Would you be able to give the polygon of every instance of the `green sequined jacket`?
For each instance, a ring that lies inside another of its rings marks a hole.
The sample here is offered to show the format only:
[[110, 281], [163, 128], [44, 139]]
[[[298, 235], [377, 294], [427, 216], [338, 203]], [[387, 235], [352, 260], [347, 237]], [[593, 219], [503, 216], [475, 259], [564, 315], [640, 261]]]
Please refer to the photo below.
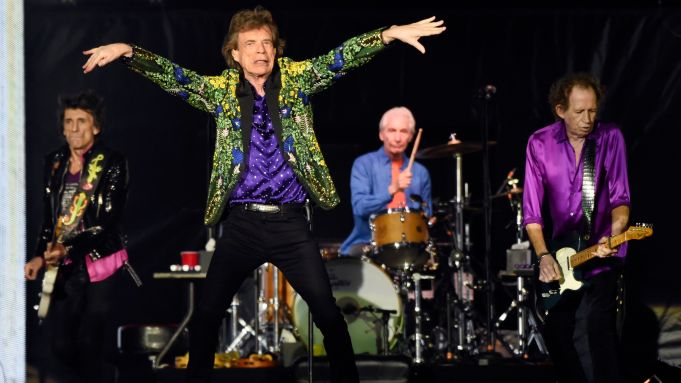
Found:
[[[385, 48], [381, 38], [379, 29], [347, 40], [327, 54], [303, 61], [294, 61], [286, 57], [278, 58], [275, 68], [266, 85], [266, 99], [281, 149], [290, 166], [315, 203], [325, 209], [331, 209], [339, 203], [339, 198], [314, 133], [310, 96], [327, 88], [349, 71], [366, 63], [377, 53]], [[218, 76], [204, 76], [179, 66], [165, 58], [134, 45], [132, 58], [123, 60], [130, 68], [156, 83], [169, 93], [179, 96], [196, 108], [213, 114], [216, 122], [216, 142], [204, 221], [207, 226], [218, 222], [227, 204], [227, 200], [245, 168], [250, 142], [253, 96], [239, 69], [226, 69]]]

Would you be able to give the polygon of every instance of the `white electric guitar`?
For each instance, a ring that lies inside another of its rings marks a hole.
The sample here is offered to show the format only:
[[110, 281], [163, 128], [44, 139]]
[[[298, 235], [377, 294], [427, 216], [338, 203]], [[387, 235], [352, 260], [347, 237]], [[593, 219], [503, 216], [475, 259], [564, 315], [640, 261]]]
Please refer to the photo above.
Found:
[[[42, 320], [47, 316], [55, 286], [59, 269], [59, 265], [46, 265], [46, 267], [42, 281], [42, 290], [40, 294], [40, 299], [37, 311], [38, 318]], [[49, 244], [48, 249], [53, 248], [56, 244], [61, 242], [62, 217], [60, 215], [54, 228], [53, 239]]]
[[[573, 269], [598, 256], [593, 254], [601, 244], [596, 244], [578, 252], [572, 248], [568, 247], [562, 248], [556, 252], [556, 258], [561, 270], [561, 278], [557, 281], [558, 287], [555, 282], [551, 283], [540, 283], [539, 290], [543, 308], [548, 310], [557, 304], [561, 295], [567, 290], [576, 290], [580, 289], [583, 283], [575, 278]], [[643, 239], [653, 234], [652, 226], [647, 224], [639, 224], [630, 227], [623, 233], [609, 237], [607, 246], [612, 249], [616, 248], [626, 241]]]

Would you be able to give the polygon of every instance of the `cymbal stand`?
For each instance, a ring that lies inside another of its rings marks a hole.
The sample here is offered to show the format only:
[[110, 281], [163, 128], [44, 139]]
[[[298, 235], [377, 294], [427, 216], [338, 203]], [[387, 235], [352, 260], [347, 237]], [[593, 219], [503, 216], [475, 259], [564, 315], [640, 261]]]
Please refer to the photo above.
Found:
[[415, 350], [414, 363], [419, 364], [424, 362], [423, 353], [423, 348], [425, 341], [422, 332], [422, 315], [421, 304], [422, 294], [420, 281], [423, 279], [434, 279], [434, 276], [428, 275], [423, 275], [419, 273], [413, 273], [412, 278], [414, 282], [414, 289], [415, 305], [414, 309], [415, 313]]
[[[464, 253], [464, 226], [463, 211], [465, 199], [463, 185], [462, 168], [462, 153], [456, 152], [454, 156], [456, 164], [456, 193], [454, 201], [455, 211], [455, 227], [453, 233], [454, 238], [452, 256], [456, 269], [457, 276], [456, 281], [456, 297], [458, 304], [455, 305], [458, 336], [456, 350], [457, 357], [463, 357], [465, 353], [469, 353], [471, 346], [468, 341], [470, 337], [467, 336], [467, 322], [465, 306], [467, 305], [465, 294], [463, 294], [465, 283], [464, 266], [466, 257]], [[456, 140], [455, 134], [452, 134], [451, 138], [452, 142]]]
[[491, 202], [489, 152], [489, 123], [490, 119], [489, 110], [490, 103], [496, 91], [496, 87], [492, 85], [487, 85], [478, 92], [477, 96], [480, 101], [480, 109], [482, 138], [483, 182], [483, 211], [484, 233], [484, 250], [486, 306], [487, 353], [491, 356], [497, 356], [494, 351], [496, 343], [496, 335], [491, 323], [494, 316], [494, 306], [493, 302], [494, 290], [494, 282], [492, 284], [490, 259], [491, 255]]

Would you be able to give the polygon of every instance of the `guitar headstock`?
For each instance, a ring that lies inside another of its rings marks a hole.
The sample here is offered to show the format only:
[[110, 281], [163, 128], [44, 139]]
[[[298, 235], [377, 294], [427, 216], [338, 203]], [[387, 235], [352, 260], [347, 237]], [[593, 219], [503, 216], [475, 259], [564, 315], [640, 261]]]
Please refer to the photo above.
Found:
[[653, 233], [652, 224], [644, 223], [638, 223], [634, 226], [630, 226], [625, 233], [626, 239], [642, 239], [647, 237], [652, 236]]

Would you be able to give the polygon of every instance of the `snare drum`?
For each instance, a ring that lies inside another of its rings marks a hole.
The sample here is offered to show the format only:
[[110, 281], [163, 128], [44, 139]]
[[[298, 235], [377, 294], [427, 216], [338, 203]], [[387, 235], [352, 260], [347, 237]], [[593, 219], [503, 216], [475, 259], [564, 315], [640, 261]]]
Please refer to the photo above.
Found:
[[429, 238], [428, 227], [424, 213], [419, 210], [406, 209], [391, 209], [370, 217], [370, 227], [372, 234], [372, 244], [376, 261], [389, 267], [401, 269], [411, 267], [420, 267], [428, 261], [429, 256], [424, 250]]
[[[355, 354], [369, 354], [378, 355], [381, 351], [382, 337], [383, 331], [379, 314], [372, 313], [367, 310], [371, 307], [386, 310], [395, 310], [388, 322], [388, 343], [391, 348], [395, 345], [403, 325], [402, 303], [391, 278], [384, 270], [367, 259], [361, 259], [344, 257], [330, 260], [325, 264], [330, 280], [333, 295], [346, 320]], [[306, 302], [296, 293], [293, 306], [293, 323], [301, 340], [309, 350], [308, 339], [308, 307]], [[323, 350], [323, 337], [320, 332], [315, 326], [314, 333], [314, 345], [313, 350]]]

